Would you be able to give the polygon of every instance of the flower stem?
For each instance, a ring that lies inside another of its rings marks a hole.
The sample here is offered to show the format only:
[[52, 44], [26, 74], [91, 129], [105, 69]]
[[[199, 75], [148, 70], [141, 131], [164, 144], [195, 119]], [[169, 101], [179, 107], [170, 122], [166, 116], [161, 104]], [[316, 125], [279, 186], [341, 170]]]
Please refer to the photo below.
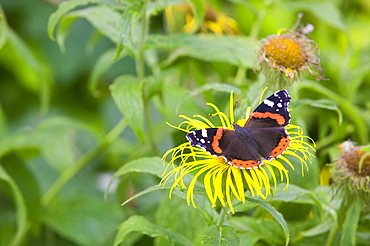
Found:
[[93, 159], [100, 153], [107, 148], [110, 144], [114, 142], [127, 126], [126, 120], [123, 117], [118, 123], [106, 136], [103, 140], [100, 145], [97, 146], [81, 157], [77, 162], [64, 172], [60, 176], [56, 181], [41, 199], [41, 204], [44, 208], [48, 206], [59, 193], [66, 184], [84, 167]]
[[329, 235], [326, 242], [325, 246], [330, 246], [334, 245], [334, 242], [338, 233], [339, 227], [338, 223], [337, 221], [330, 231]]
[[223, 206], [222, 209], [221, 209], [217, 223], [217, 227], [218, 225], [219, 227], [223, 225], [225, 219], [227, 214], [225, 209]]
[[245, 67], [241, 66], [240, 65], [237, 69], [237, 72], [235, 76], [234, 81], [235, 85], [239, 85], [238, 86], [242, 85], [243, 82], [245, 77], [246, 77], [245, 73], [246, 71]]

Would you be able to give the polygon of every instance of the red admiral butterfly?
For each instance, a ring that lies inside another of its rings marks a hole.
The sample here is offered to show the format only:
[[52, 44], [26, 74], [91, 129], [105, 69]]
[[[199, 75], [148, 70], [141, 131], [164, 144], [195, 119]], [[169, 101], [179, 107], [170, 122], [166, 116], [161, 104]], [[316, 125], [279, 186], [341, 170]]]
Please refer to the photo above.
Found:
[[219, 128], [211, 128], [196, 130], [188, 133], [186, 137], [192, 146], [199, 146], [212, 155], [222, 157], [232, 166], [242, 169], [251, 169], [260, 167], [263, 163], [262, 160], [270, 160], [276, 158], [286, 151], [290, 143], [290, 138], [287, 132], [283, 127], [287, 126], [290, 121], [290, 115], [288, 109], [288, 105], [290, 100], [290, 96], [286, 90], [281, 90], [276, 92], [263, 101], [253, 112], [243, 127], [233, 123], [234, 130]]

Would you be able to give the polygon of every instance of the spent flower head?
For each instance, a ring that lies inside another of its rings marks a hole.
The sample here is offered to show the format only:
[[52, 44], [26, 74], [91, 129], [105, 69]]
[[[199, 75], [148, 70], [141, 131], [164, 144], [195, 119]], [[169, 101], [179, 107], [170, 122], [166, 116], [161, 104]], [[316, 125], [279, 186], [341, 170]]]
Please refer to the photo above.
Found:
[[320, 75], [322, 72], [319, 55], [320, 53], [318, 45], [314, 41], [307, 38], [307, 36], [295, 31], [287, 29], [280, 29], [276, 35], [267, 36], [262, 42], [262, 44], [259, 50], [259, 57], [258, 61], [261, 66], [264, 73], [270, 82], [278, 83], [277, 87], [284, 88], [291, 85], [296, 79], [301, 77], [301, 71], [305, 70], [315, 77], [321, 80], [325, 80]]
[[[314, 155], [310, 152], [315, 150], [313, 146], [305, 141], [310, 138], [303, 135], [302, 128], [291, 124], [285, 128], [290, 137], [290, 144], [286, 151], [276, 159], [273, 158], [263, 159], [261, 164], [250, 169], [244, 168], [239, 168], [230, 164], [223, 157], [212, 155], [201, 147], [193, 146], [188, 142], [183, 143], [176, 147], [167, 151], [162, 158], [165, 160], [169, 159], [161, 185], [166, 186], [170, 179], [175, 178], [170, 189], [170, 198], [175, 188], [180, 188], [187, 191], [187, 203], [196, 207], [194, 196], [196, 186], [204, 190], [213, 207], [220, 203], [223, 207], [228, 206], [233, 214], [234, 213], [233, 198], [244, 203], [247, 195], [254, 197], [258, 196], [265, 199], [272, 193], [276, 192], [276, 188], [278, 180], [286, 182], [286, 189], [289, 183], [289, 172], [285, 165], [288, 165], [294, 171], [294, 166], [288, 158], [290, 156], [297, 158], [300, 162], [302, 166], [302, 176], [304, 173], [304, 168], [308, 169], [307, 162], [310, 163]], [[191, 117], [180, 115], [185, 121], [181, 122], [178, 126], [169, 125], [174, 128], [188, 133], [193, 130], [212, 128], [221, 128], [230, 130], [234, 130], [233, 92], [230, 96], [230, 113], [229, 117], [224, 113], [220, 111], [216, 105], [208, 103], [215, 111], [212, 116], [218, 118], [219, 124], [214, 124], [206, 117], [199, 115], [195, 115]], [[242, 127], [249, 117], [239, 120], [235, 123]], [[191, 176], [189, 183], [184, 180], [185, 176]], [[277, 171], [278, 175], [274, 172]]]
[[347, 141], [338, 146], [344, 152], [337, 160], [332, 163], [331, 175], [333, 182], [334, 186], [338, 188], [340, 193], [344, 196], [347, 201], [353, 199], [353, 196], [357, 196], [368, 206], [369, 206], [368, 202], [370, 198], [370, 152], [365, 150], [364, 151], [365, 146], [354, 146], [353, 142]]

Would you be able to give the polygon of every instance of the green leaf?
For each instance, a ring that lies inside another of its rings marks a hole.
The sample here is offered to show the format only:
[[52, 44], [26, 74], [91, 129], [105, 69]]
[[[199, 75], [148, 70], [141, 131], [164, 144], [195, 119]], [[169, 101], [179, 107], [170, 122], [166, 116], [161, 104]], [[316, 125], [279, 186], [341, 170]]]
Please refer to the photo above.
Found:
[[48, 22], [48, 29], [47, 27], [49, 38], [53, 40], [54, 40], [54, 32], [55, 28], [58, 24], [63, 16], [69, 12], [77, 7], [87, 5], [87, 4], [95, 2], [96, 1], [90, 0], [75, 0], [73, 1], [66, 1], [61, 3], [58, 8], [54, 13], [50, 15]]
[[60, 23], [60, 28], [58, 28], [58, 43], [62, 49], [64, 46], [64, 40], [69, 28], [75, 19], [79, 17], [80, 18], [82, 17], [87, 19], [98, 31], [115, 43], [119, 43], [118, 42], [120, 38], [121, 20], [121, 15], [116, 11], [104, 5], [94, 6], [87, 8], [71, 12], [67, 14], [63, 18]]
[[116, 105], [127, 121], [128, 124], [133, 130], [138, 139], [143, 143], [145, 142], [144, 131], [144, 117], [143, 110], [144, 112], [143, 93], [143, 88], [144, 82], [136, 77], [128, 75], [118, 77], [110, 87], [111, 93]]
[[258, 245], [257, 243], [260, 239], [261, 238], [257, 235], [250, 233], [244, 233], [240, 235], [240, 241], [243, 242], [243, 246], [253, 246]]
[[[289, 184], [288, 189], [281, 192], [277, 192], [272, 199], [272, 201], [278, 201], [291, 202], [303, 204], [315, 204], [317, 207], [321, 215], [322, 215], [323, 212], [322, 203], [315, 195], [315, 194], [310, 191], [304, 189], [295, 185], [291, 184]], [[277, 186], [278, 191], [279, 190], [283, 190], [286, 185], [286, 184], [282, 183]]]
[[178, 103], [176, 111], [178, 112], [179, 107], [180, 107], [184, 104], [189, 102], [189, 99], [191, 99], [200, 94], [206, 91], [208, 91], [213, 90], [211, 91], [225, 92], [229, 94], [230, 94], [231, 91], [234, 91], [235, 94], [240, 94], [241, 92], [241, 90], [239, 88], [232, 85], [227, 84], [215, 83], [210, 83], [212, 84], [207, 84], [196, 89], [186, 93], [179, 101], [178, 99]]
[[346, 214], [345, 220], [343, 225], [342, 226], [342, 231], [340, 243], [341, 246], [352, 245], [356, 245], [356, 233], [359, 221], [361, 210], [362, 212], [362, 207], [360, 199], [358, 197], [354, 199], [353, 199], [351, 204]]
[[[288, 187], [288, 189], [280, 192], [277, 192], [274, 196], [272, 200], [276, 201], [280, 201], [289, 202], [297, 200], [301, 195], [312, 193], [295, 185], [290, 184]], [[277, 190], [281, 190], [287, 185], [284, 183], [282, 183], [277, 186]]]
[[342, 17], [339, 10], [332, 2], [326, 1], [311, 1], [307, 2], [299, 1], [291, 1], [287, 2], [283, 2], [284, 6], [292, 11], [305, 11], [303, 10], [309, 11], [322, 21], [330, 25], [343, 31], [347, 30], [346, 26], [342, 20]]
[[[198, 188], [200, 189], [195, 188], [194, 191], [194, 201], [196, 205], [196, 208], [201, 215], [207, 222], [209, 224], [216, 224], [219, 218], [219, 214], [212, 206], [204, 190], [204, 188]], [[183, 199], [185, 204], [187, 199], [187, 194], [183, 191], [185, 190], [181, 190], [173, 189], [173, 194]], [[185, 175], [184, 179], [185, 183], [190, 183], [191, 181], [191, 177], [186, 177]]]
[[132, 52], [132, 53], [136, 53], [136, 49], [135, 44], [138, 43], [138, 39], [137, 30], [140, 29], [139, 25], [140, 14], [141, 10], [140, 8], [141, 6], [137, 4], [133, 4], [128, 7], [124, 12], [122, 16], [122, 19], [120, 24], [120, 28], [118, 29], [120, 32], [118, 39], [115, 56], [116, 60], [126, 48]]
[[5, 16], [5, 14], [0, 4], [0, 50], [6, 42], [7, 38], [7, 34], [8, 26]]
[[141, 216], [132, 216], [124, 222], [119, 226], [119, 230], [114, 243], [115, 246], [119, 245], [123, 242], [125, 238], [129, 233], [137, 231], [142, 233], [151, 237], [157, 237], [161, 236], [165, 237], [169, 240], [172, 245], [184, 246], [193, 245], [189, 240], [180, 234], [171, 230], [160, 227], [152, 223], [145, 218]]
[[247, 202], [248, 203], [241, 203], [235, 206], [234, 208], [235, 212], [245, 212], [251, 209], [256, 207], [257, 205], [255, 203], [251, 203]]
[[48, 27], [47, 29], [50, 39], [54, 40], [54, 31], [56, 27], [61, 20], [67, 13], [76, 8], [82, 6], [95, 3], [100, 3], [112, 5], [119, 6], [119, 3], [115, 1], [103, 0], [72, 0], [70, 1], [65, 1], [61, 3], [58, 7], [58, 8], [54, 13], [50, 15], [48, 22]]
[[[166, 195], [162, 200], [156, 211], [155, 218], [155, 223], [159, 226], [176, 231], [192, 241], [194, 244], [199, 245], [201, 241], [203, 235], [209, 224], [204, 217], [200, 216], [199, 212], [199, 208], [195, 209], [191, 206], [188, 206], [186, 202], [181, 198], [177, 196], [173, 196], [169, 200]], [[165, 245], [164, 239], [159, 237], [156, 241], [156, 245]], [[190, 226], [183, 226], [185, 225], [192, 225]]]
[[212, 84], [207, 84], [196, 89], [191, 91], [187, 97], [185, 99], [189, 96], [195, 96], [204, 92], [207, 91], [211, 90], [224, 92], [231, 93], [229, 92], [234, 91], [234, 93], [239, 94], [241, 93], [241, 91], [238, 87], [228, 84], [214, 83], [210, 83]]
[[12, 178], [0, 164], [0, 179], [1, 179], [8, 183], [14, 196], [15, 204], [17, 208], [16, 211], [17, 225], [17, 229], [16, 233], [13, 238], [11, 245], [20, 245], [23, 237], [27, 231], [27, 213], [26, 204], [23, 196], [19, 188]]
[[277, 211], [274, 207], [264, 201], [258, 199], [250, 198], [246, 197], [246, 200], [257, 204], [261, 207], [263, 208], [270, 213], [281, 226], [283, 229], [285, 234], [286, 240], [286, 245], [288, 245], [290, 236], [288, 227], [287, 223], [284, 219], [281, 213]]
[[78, 17], [79, 16], [69, 16], [62, 19], [61, 20], [58, 26], [56, 37], [56, 40], [58, 45], [61, 52], [64, 53], [66, 52], [65, 43], [66, 38], [68, 35], [71, 28], [71, 26]]
[[183, 2], [182, 0], [160, 0], [156, 1], [150, 1], [148, 4], [148, 6], [147, 11], [149, 15], [155, 15], [159, 12], [163, 10], [167, 7], [169, 7], [174, 6]]
[[[358, 96], [360, 87], [366, 81], [365, 77], [369, 74], [370, 68], [370, 64], [368, 63], [362, 63], [357, 67], [352, 70], [348, 71], [348, 75], [347, 79], [342, 79], [342, 83], [341, 87], [344, 94], [351, 102], [355, 101]], [[351, 80], [351, 83], [346, 83], [347, 80]]]
[[[106, 73], [113, 65], [119, 61], [119, 59], [113, 59], [115, 58], [116, 50], [114, 49], [109, 49], [100, 56], [96, 62], [93, 68], [89, 78], [88, 87], [90, 91], [94, 96], [99, 97], [101, 94], [99, 90], [98, 89], [98, 84], [100, 80], [104, 73]], [[123, 56], [123, 54], [120, 55]]]
[[150, 187], [142, 191], [137, 193], [122, 203], [121, 206], [123, 206], [130, 202], [131, 201], [138, 198], [143, 195], [147, 194], [153, 191], [160, 190], [161, 190], [164, 188], [158, 185], [156, 185], [151, 187]]
[[301, 89], [305, 88], [310, 90], [319, 95], [323, 95], [324, 97], [336, 102], [339, 107], [343, 113], [346, 117], [348, 119], [355, 125], [357, 136], [360, 142], [364, 142], [364, 143], [368, 142], [368, 136], [369, 138], [368, 129], [366, 125], [364, 117], [361, 109], [351, 102], [345, 97], [341, 96], [333, 91], [315, 82], [309, 80], [305, 80], [301, 83], [297, 84]]
[[300, 234], [305, 237], [312, 237], [326, 233], [332, 228], [334, 227], [336, 222], [334, 221], [332, 217], [328, 216], [323, 222], [318, 224], [314, 227], [309, 229], [310, 230], [301, 231]]
[[[316, 204], [321, 209], [321, 205], [320, 201], [316, 198], [315, 194], [308, 190], [302, 188], [293, 184], [289, 184], [288, 188], [286, 190], [279, 192], [276, 193], [272, 199], [274, 201], [294, 202], [308, 204]], [[285, 188], [286, 184], [285, 183], [281, 183], [277, 186], [277, 190], [282, 190]], [[308, 196], [311, 200], [310, 202], [306, 199]]]
[[[78, 245], [111, 245], [118, 225], [124, 217], [121, 208], [116, 204], [106, 202], [99, 198], [94, 198], [90, 193], [88, 197], [86, 194], [70, 194], [68, 199], [59, 199], [51, 204], [45, 212], [44, 215], [44, 219], [47, 225], [64, 237], [72, 241]], [[106, 244], [108, 240], [111, 244]], [[86, 182], [82, 184], [86, 185]], [[79, 189], [76, 186], [75, 189]]]
[[[253, 67], [255, 60], [255, 51], [258, 45], [257, 41], [253, 39], [244, 37], [230, 36], [198, 35], [177, 34], [168, 36], [160, 35], [150, 35], [147, 45], [152, 48], [161, 48], [171, 50], [170, 56], [164, 63], [168, 65], [180, 57], [187, 56], [210, 62], [225, 62], [236, 66], [247, 67]], [[174, 52], [173, 49], [177, 49]]]
[[341, 110], [338, 107], [336, 103], [330, 100], [327, 100], [323, 99], [319, 100], [303, 99], [305, 100], [300, 100], [295, 103], [298, 104], [306, 104], [312, 106], [312, 107], [321, 108], [334, 111], [337, 112], [339, 124], [342, 124], [343, 119], [343, 115]]
[[5, 139], [0, 139], [0, 157], [13, 150], [19, 150], [23, 149], [36, 148], [40, 149], [43, 155], [48, 162], [48, 164], [58, 171], [64, 170], [73, 164], [76, 160], [75, 137], [74, 135], [76, 131], [83, 131], [89, 134], [93, 133], [93, 137], [97, 136], [95, 131], [88, 126], [76, 120], [62, 117], [48, 119], [43, 122], [35, 129], [20, 132]]
[[[115, 172], [108, 185], [105, 193], [106, 195], [111, 185], [113, 181], [113, 180], [126, 174], [132, 172], [143, 172], [152, 174], [158, 176], [156, 177], [161, 177], [162, 174], [164, 170], [163, 163], [163, 161], [158, 157], [145, 157], [147, 158], [142, 158], [134, 160], [125, 164]], [[135, 198], [130, 199], [131, 200]]]
[[141, 172], [150, 173], [157, 176], [157, 177], [161, 178], [162, 174], [164, 170], [163, 161], [158, 157], [146, 157], [138, 159], [132, 161], [125, 164], [115, 172], [112, 178], [113, 179], [124, 175], [131, 172]]
[[50, 92], [52, 81], [51, 70], [34, 52], [21, 38], [19, 35], [10, 28], [7, 28], [7, 41], [0, 54], [0, 60], [6, 61], [2, 65], [12, 72], [16, 82], [17, 81], [27, 90], [39, 95], [41, 103], [40, 112], [45, 115], [49, 107]]
[[[242, 216], [234, 216], [228, 220], [231, 226], [236, 230], [238, 234], [241, 238], [242, 245], [257, 245], [259, 245], [251, 242], [255, 242], [259, 241], [266, 242], [271, 245], [282, 245], [285, 239], [282, 230], [280, 230], [280, 225], [276, 221], [267, 219], [261, 219], [254, 217], [240, 215]], [[242, 242], [243, 236], [248, 237], [250, 241], [245, 242], [244, 239]]]
[[236, 246], [240, 245], [240, 240], [237, 234], [233, 228], [228, 226], [219, 226], [213, 225], [209, 227], [204, 235], [202, 240], [201, 245], [208, 246], [217, 246], [215, 245], [224, 246]]

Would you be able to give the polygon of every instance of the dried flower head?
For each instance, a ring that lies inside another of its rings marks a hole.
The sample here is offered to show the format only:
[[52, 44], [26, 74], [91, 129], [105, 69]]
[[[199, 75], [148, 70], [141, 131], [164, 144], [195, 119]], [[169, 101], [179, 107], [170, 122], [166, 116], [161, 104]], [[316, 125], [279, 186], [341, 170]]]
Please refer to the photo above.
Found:
[[351, 199], [353, 195], [361, 197], [364, 202], [368, 203], [370, 196], [370, 152], [363, 150], [365, 146], [358, 146], [354, 147], [352, 142], [347, 141], [338, 147], [345, 151], [332, 165], [331, 175], [334, 185], [340, 189], [340, 191], [346, 198]]
[[[321, 80], [325, 79], [316, 73], [322, 74], [322, 68], [320, 64], [318, 45], [313, 41], [309, 39], [304, 35], [292, 30], [286, 29], [280, 29], [276, 35], [271, 35], [265, 38], [259, 51], [259, 61], [265, 74], [270, 81], [276, 81], [280, 82], [283, 79], [288, 86], [293, 83], [295, 79], [300, 77], [301, 71], [306, 70], [312, 75]], [[316, 72], [314, 72], [311, 68], [315, 68]]]

